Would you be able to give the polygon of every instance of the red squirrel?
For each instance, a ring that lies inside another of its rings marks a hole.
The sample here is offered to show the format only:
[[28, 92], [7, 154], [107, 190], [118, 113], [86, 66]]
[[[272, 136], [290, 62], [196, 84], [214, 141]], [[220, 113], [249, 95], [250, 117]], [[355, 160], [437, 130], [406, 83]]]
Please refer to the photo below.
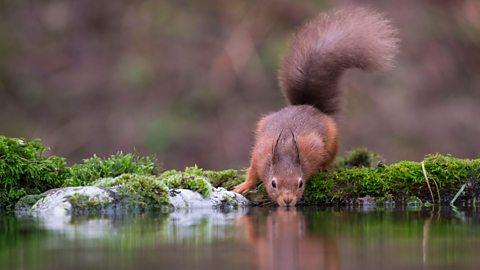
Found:
[[278, 111], [262, 117], [257, 124], [256, 137], [245, 182], [234, 187], [233, 191], [244, 194], [263, 181], [269, 195], [279, 206], [295, 206], [303, 194], [306, 182], [313, 174], [325, 168], [334, 161], [338, 147], [338, 128], [334, 117], [340, 109], [339, 101], [341, 92], [338, 87], [340, 78], [346, 69], [357, 68], [370, 71], [390, 69], [397, 50], [397, 31], [382, 14], [363, 7], [349, 7], [320, 14], [301, 28], [295, 35], [290, 44], [289, 50], [279, 69], [279, 85], [290, 105]]

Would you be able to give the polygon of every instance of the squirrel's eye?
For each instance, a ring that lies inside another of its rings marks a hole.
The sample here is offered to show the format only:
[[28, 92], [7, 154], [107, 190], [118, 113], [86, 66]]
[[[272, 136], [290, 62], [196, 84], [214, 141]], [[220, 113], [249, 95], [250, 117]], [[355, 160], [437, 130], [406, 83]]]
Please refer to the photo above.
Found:
[[301, 188], [303, 187], [303, 181], [301, 180], [299, 180], [298, 187]]
[[274, 188], [276, 188], [277, 185], [275, 180], [272, 180], [271, 182], [271, 186]]

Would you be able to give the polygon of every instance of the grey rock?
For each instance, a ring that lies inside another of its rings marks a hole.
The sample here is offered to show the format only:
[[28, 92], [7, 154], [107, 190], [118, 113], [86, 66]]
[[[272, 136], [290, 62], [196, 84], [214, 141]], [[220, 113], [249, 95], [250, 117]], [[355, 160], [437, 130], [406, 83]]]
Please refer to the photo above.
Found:
[[[45, 192], [36, 203], [28, 205], [22, 205], [22, 211], [17, 214], [22, 215], [28, 214], [37, 217], [58, 218], [58, 222], [63, 222], [62, 219], [69, 220], [71, 216], [95, 213], [107, 214], [117, 212], [127, 212], [131, 210], [138, 210], [138, 208], [129, 208], [129, 198], [121, 196], [116, 187], [83, 186], [85, 187], [69, 187], [54, 189]], [[180, 209], [208, 209], [217, 208], [230, 209], [249, 206], [251, 202], [243, 196], [223, 188], [213, 188], [209, 197], [203, 197], [200, 193], [185, 189], [169, 189], [170, 203], [166, 208], [175, 210]]]
[[71, 216], [74, 209], [74, 206], [71, 201], [72, 196], [82, 196], [85, 202], [90, 202], [94, 205], [111, 205], [114, 203], [115, 199], [113, 195], [115, 190], [110, 187], [111, 191], [107, 188], [103, 188], [91, 186], [87, 186], [83, 187], [70, 187], [54, 189], [48, 191], [43, 194], [44, 198], [41, 199], [34, 204], [31, 210], [31, 214], [34, 216], [39, 216], [62, 217]]
[[250, 205], [250, 201], [240, 194], [227, 190], [223, 188], [213, 188], [213, 189], [209, 197], [204, 197], [198, 193], [190, 190], [184, 189], [170, 189], [170, 202], [172, 206], [176, 209], [181, 208], [200, 208], [223, 207], [244, 207]]

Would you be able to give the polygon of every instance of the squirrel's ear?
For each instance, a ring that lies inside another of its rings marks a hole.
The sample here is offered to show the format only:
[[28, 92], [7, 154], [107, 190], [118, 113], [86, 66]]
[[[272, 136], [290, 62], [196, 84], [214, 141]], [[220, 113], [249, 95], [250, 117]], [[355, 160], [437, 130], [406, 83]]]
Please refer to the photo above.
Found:
[[276, 163], [278, 160], [279, 159], [278, 154], [277, 148], [283, 132], [285, 130], [283, 129], [282, 129], [274, 143], [272, 145], [272, 155], [271, 153], [272, 161], [272, 165]]
[[300, 157], [298, 145], [294, 134], [292, 130], [290, 128], [290, 130], [292, 137], [292, 144], [295, 156], [295, 159], [298, 164], [300, 164]]

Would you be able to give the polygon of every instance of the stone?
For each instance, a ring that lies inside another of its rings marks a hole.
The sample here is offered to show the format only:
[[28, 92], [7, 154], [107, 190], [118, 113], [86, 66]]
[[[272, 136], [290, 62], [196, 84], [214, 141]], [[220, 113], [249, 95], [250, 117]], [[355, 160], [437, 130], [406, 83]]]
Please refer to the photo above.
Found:
[[[38, 217], [68, 219], [72, 216], [100, 213], [105, 214], [144, 210], [148, 210], [149, 207], [140, 208], [129, 200], [129, 198], [120, 193], [118, 187], [83, 186], [85, 187], [68, 187], [49, 190], [41, 195], [36, 203], [22, 204], [22, 212], [18, 211], [18, 215], [30, 215]], [[170, 211], [180, 209], [210, 209], [215, 208], [230, 209], [249, 206], [251, 202], [240, 194], [221, 188], [213, 188], [209, 196], [205, 197], [199, 193], [186, 189], [169, 189], [169, 204], [162, 208]]]
[[[32, 207], [30, 212], [34, 216], [43, 216], [60, 217], [71, 216], [77, 203], [80, 203], [85, 206], [86, 207], [90, 206], [92, 207], [100, 205], [107, 206], [112, 206], [115, 201], [114, 194], [116, 189], [112, 188], [105, 188], [90, 186], [83, 187], [69, 187], [54, 189], [48, 191], [44, 193], [44, 197], [35, 203]], [[82, 201], [80, 202], [79, 197]]]
[[213, 189], [209, 197], [202, 197], [199, 193], [186, 189], [170, 189], [170, 202], [172, 206], [176, 209], [181, 208], [194, 208], [217, 207], [244, 207], [250, 205], [250, 202], [243, 196], [237, 193], [227, 190], [223, 188], [213, 188]]

